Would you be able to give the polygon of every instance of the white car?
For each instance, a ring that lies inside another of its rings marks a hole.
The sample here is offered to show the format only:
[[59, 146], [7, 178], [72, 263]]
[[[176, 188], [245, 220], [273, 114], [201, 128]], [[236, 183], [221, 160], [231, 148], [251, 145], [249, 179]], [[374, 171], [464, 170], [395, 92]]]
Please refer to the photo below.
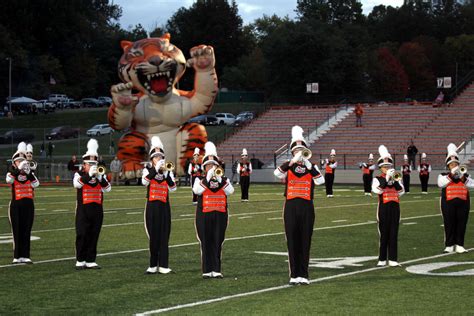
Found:
[[108, 125], [110, 124], [98, 124], [94, 126], [91, 129], [87, 130], [86, 134], [89, 136], [96, 136], [105, 135], [113, 133], [113, 129]]
[[233, 125], [236, 119], [234, 115], [230, 113], [216, 113], [215, 117], [217, 118], [217, 124], [220, 125]]

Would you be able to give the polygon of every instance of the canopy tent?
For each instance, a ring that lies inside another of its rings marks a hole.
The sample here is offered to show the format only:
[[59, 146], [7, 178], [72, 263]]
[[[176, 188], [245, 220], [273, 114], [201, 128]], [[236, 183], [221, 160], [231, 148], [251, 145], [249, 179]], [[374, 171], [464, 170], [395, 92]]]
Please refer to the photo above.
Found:
[[21, 96], [23, 97], [17, 97], [19, 98], [12, 99], [11, 103], [14, 104], [24, 104], [38, 102], [38, 101], [27, 97]]

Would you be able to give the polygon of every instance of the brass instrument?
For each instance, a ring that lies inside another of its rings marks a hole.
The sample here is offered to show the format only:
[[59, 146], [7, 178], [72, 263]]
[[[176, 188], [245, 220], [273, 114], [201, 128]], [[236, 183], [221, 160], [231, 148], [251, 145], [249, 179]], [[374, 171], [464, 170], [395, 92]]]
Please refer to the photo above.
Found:
[[466, 165], [460, 165], [459, 167], [459, 171], [461, 175], [463, 175], [467, 173], [467, 169], [468, 170]]
[[170, 171], [174, 170], [175, 167], [173, 162], [169, 161], [167, 161], [162, 169], [166, 171]]
[[101, 165], [97, 167], [97, 174], [100, 175], [104, 175], [106, 172], [106, 167]]
[[30, 160], [28, 161], [30, 170], [34, 170], [32, 171], [36, 170], [37, 166], [37, 162], [33, 160]]
[[214, 172], [214, 175], [217, 177], [222, 177], [224, 174], [224, 169], [221, 167], [217, 167]]
[[396, 181], [400, 181], [402, 178], [402, 174], [399, 172], [395, 172], [392, 177], [393, 180]]
[[302, 150], [302, 158], [307, 159], [309, 160], [312, 156], [312, 153], [310, 149], [309, 149], [306, 148]]

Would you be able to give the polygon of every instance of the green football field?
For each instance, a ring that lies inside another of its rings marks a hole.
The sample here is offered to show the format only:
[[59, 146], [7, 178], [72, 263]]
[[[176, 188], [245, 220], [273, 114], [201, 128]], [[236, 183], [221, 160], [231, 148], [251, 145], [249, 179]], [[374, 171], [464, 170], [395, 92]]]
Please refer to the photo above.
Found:
[[97, 263], [103, 266], [101, 270], [75, 271], [74, 228], [75, 191], [72, 187], [39, 187], [36, 191], [36, 215], [32, 236], [32, 265], [11, 265], [12, 255], [11, 233], [8, 219], [9, 187], [0, 187], [0, 314], [82, 314], [132, 314], [163, 311], [176, 314], [286, 314], [474, 314], [474, 225], [472, 219], [468, 224], [465, 247], [471, 250], [468, 254], [442, 254], [444, 236], [439, 207], [439, 190], [431, 187], [429, 195], [421, 195], [418, 187], [401, 199], [402, 217], [399, 234], [399, 261], [404, 266], [397, 268], [376, 268], [378, 245], [376, 214], [377, 198], [364, 197], [360, 186], [336, 186], [334, 199], [326, 199], [322, 188], [317, 188], [315, 196], [316, 218], [311, 254], [310, 269], [311, 285], [290, 287], [282, 215], [283, 185], [251, 185], [249, 203], [241, 203], [239, 186], [229, 202], [230, 216], [223, 252], [223, 279], [201, 279], [200, 253], [194, 227], [194, 208], [191, 202], [191, 190], [181, 186], [171, 197], [173, 219], [170, 244], [170, 267], [175, 273], [164, 275], [144, 275], [148, 262], [148, 243], [143, 224], [145, 187], [114, 187], [105, 198], [105, 216], [99, 244]]

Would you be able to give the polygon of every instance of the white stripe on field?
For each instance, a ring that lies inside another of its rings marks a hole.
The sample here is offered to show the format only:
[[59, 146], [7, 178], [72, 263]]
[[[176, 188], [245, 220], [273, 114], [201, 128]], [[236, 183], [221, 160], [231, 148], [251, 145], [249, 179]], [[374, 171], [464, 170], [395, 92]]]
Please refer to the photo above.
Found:
[[345, 222], [348, 220], [342, 219], [340, 220], [333, 220], [332, 222], [336, 223], [339, 222]]
[[403, 225], [414, 225], [418, 223], [416, 222], [410, 222], [406, 223], [403, 223]]
[[267, 220], [281, 220], [284, 218], [280, 217], [277, 217], [273, 218], [267, 218]]
[[245, 216], [241, 217], [238, 217], [238, 219], [244, 219], [253, 218], [253, 216]]
[[[134, 315], [148, 315], [166, 312], [191, 307], [229, 300], [231, 299], [249, 296], [288, 288], [292, 288], [295, 286], [289, 285], [280, 285], [282, 286], [277, 286], [253, 291], [240, 293], [216, 298], [207, 300], [199, 301], [191, 303], [178, 305], [173, 306], [139, 313]], [[329, 280], [345, 277], [356, 275], [364, 273], [369, 272], [380, 270], [388, 268], [387, 266], [383, 267], [374, 267], [351, 272], [338, 274], [330, 276], [310, 280], [310, 283], [318, 283]], [[446, 254], [440, 254], [432, 256], [419, 258], [402, 262], [400, 264], [409, 264], [417, 262], [422, 261], [439, 258], [444, 256], [453, 255], [453, 253], [448, 253]], [[473, 250], [474, 248], [468, 249]]]
[[141, 214], [144, 212], [128, 212], [125, 214], [130, 215], [137, 214]]

